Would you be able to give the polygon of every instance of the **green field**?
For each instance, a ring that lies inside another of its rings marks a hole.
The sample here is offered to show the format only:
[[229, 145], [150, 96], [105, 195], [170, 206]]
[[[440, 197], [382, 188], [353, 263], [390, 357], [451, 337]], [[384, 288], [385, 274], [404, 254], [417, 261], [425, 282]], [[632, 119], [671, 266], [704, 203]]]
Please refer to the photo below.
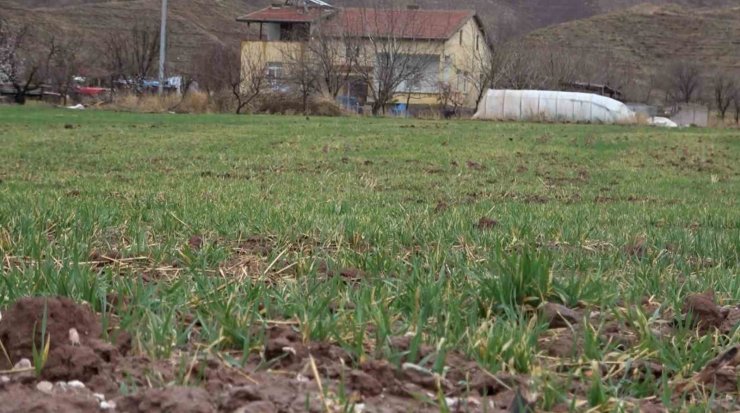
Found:
[[[133, 353], [160, 359], [188, 359], [212, 352], [235, 367], [263, 354], [266, 326], [276, 322], [293, 325], [305, 343], [332, 342], [347, 351], [356, 365], [372, 359], [411, 363], [443, 377], [447, 353], [473, 360], [489, 373], [527, 377], [539, 410], [635, 411], [648, 402], [675, 410], [735, 409], [738, 391], [684, 383], [740, 340], [740, 328], [727, 314], [740, 303], [739, 251], [740, 247], [740, 130], [662, 129], [642, 127], [498, 123], [396, 119], [202, 115], [147, 115], [34, 108], [1, 107], [0, 120], [0, 309], [25, 296], [60, 295], [85, 303], [132, 335]], [[725, 322], [707, 328], [684, 310], [687, 296], [712, 290]], [[554, 330], [538, 309], [546, 302], [563, 304], [578, 315]], [[430, 398], [413, 408], [447, 410], [445, 397]], [[410, 345], [400, 351], [390, 338], [410, 336]], [[335, 391], [336, 406], [359, 403]], [[728, 366], [738, 375], [737, 358]]]

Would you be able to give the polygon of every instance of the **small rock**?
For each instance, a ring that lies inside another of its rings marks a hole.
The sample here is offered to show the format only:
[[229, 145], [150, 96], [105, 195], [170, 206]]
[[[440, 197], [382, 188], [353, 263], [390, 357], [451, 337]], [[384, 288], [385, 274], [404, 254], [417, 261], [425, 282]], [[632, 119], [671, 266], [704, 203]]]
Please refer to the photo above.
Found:
[[100, 393], [93, 393], [93, 397], [94, 397], [100, 402], [106, 401], [104, 400], [106, 399], [105, 395], [104, 395]]
[[67, 386], [71, 388], [80, 389], [82, 389], [86, 387], [85, 384], [78, 380], [75, 380], [67, 382]]
[[23, 358], [14, 365], [13, 370], [23, 370], [32, 368], [32, 364], [30, 360], [26, 358]]
[[116, 403], [113, 401], [101, 401], [99, 406], [101, 410], [115, 410], [116, 406]]
[[70, 343], [74, 346], [78, 346], [81, 344], [80, 341], [80, 337], [78, 331], [74, 328], [70, 328], [69, 331], [69, 339]]
[[47, 381], [41, 381], [36, 385], [36, 389], [41, 392], [49, 395], [53, 393], [54, 386], [51, 382]]
[[310, 382], [310, 379], [305, 376], [301, 374], [297, 374], [295, 380], [300, 383], [306, 383]]
[[542, 319], [548, 322], [550, 328], [558, 328], [567, 327], [570, 323], [570, 325], [578, 323], [580, 316], [576, 311], [562, 305], [553, 303], [546, 303], [542, 306], [541, 311]]

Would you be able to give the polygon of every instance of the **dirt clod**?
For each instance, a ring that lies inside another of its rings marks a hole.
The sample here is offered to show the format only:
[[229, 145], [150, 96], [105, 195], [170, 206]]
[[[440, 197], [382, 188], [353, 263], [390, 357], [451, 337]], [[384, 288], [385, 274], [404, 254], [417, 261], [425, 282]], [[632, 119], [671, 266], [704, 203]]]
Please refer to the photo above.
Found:
[[548, 322], [550, 328], [561, 328], [578, 323], [582, 316], [577, 312], [565, 306], [554, 303], [545, 303], [541, 308], [541, 315], [543, 320]]
[[198, 235], [194, 235], [189, 239], [188, 244], [191, 250], [195, 251], [199, 251], [203, 246], [203, 240], [202, 236]]
[[439, 200], [434, 210], [437, 213], [441, 213], [445, 211], [449, 208], [449, 205], [444, 201]]
[[[0, 338], [12, 361], [24, 358], [31, 359], [34, 340], [37, 347], [42, 343], [41, 332], [41, 326], [45, 311], [47, 316], [47, 325], [46, 332], [50, 340], [50, 355], [47, 365], [64, 364], [62, 356], [72, 356], [65, 350], [58, 350], [69, 345], [69, 329], [75, 329], [82, 345], [87, 345], [101, 336], [102, 330], [97, 317], [89, 307], [77, 304], [67, 298], [41, 297], [21, 299], [7, 310], [3, 311], [3, 320], [0, 324]], [[0, 369], [7, 369], [11, 368], [4, 359], [0, 356]], [[83, 347], [71, 347], [76, 350]]]
[[160, 389], [149, 389], [138, 393], [134, 395], [124, 397], [116, 400], [117, 410], [122, 412], [139, 413], [167, 413], [172, 412], [195, 413], [208, 413], [215, 412], [216, 409], [209, 399], [209, 395], [203, 388], [175, 387]]
[[349, 376], [349, 385], [353, 390], [357, 391], [366, 396], [376, 396], [381, 394], [383, 390], [383, 386], [381, 382], [366, 372], [359, 370], [353, 370]]
[[682, 311], [684, 315], [691, 315], [693, 325], [701, 331], [706, 331], [715, 327], [719, 328], [722, 324], [725, 318], [720, 309], [714, 300], [714, 293], [710, 291], [700, 294], [695, 294], [687, 296], [684, 302]]
[[498, 225], [498, 221], [495, 220], [487, 217], [481, 217], [478, 222], [477, 224], [477, 228], [483, 230], [491, 229]]
[[481, 164], [479, 163], [474, 161], [468, 160], [466, 163], [466, 165], [469, 169], [474, 170], [483, 170], [486, 168]]

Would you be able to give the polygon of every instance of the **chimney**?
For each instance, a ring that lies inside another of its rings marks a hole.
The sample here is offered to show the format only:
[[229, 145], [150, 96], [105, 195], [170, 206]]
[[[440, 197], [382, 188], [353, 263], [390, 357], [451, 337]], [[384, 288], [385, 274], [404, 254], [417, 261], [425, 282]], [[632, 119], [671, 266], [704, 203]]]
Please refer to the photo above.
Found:
[[407, 7], [408, 10], [419, 10], [420, 8], [420, 6], [419, 5], [415, 3], [410, 3], [412, 4], [408, 4]]

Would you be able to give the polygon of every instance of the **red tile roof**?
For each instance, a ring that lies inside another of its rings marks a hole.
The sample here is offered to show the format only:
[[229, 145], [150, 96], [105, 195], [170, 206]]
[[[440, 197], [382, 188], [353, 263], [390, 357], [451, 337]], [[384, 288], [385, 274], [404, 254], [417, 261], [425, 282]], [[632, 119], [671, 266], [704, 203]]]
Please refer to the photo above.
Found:
[[238, 18], [237, 21], [248, 22], [288, 22], [292, 23], [311, 22], [315, 21], [322, 17], [327, 16], [334, 13], [335, 11], [313, 7], [306, 9], [295, 7], [268, 7]]
[[363, 37], [390, 37], [411, 39], [447, 40], [455, 34], [467, 21], [475, 16], [475, 12], [471, 10], [445, 10], [403, 9], [399, 10], [389, 9], [348, 8], [342, 9], [339, 14], [330, 20], [338, 22], [346, 34]]
[[312, 7], [306, 10], [295, 7], [268, 7], [238, 18], [237, 21], [250, 22], [283, 22], [290, 23], [313, 22], [323, 18], [328, 18], [326, 25], [329, 31], [363, 37], [392, 37], [410, 39], [447, 40], [470, 19], [476, 16], [475, 12], [471, 10], [380, 9], [362, 8], [326, 9]]

